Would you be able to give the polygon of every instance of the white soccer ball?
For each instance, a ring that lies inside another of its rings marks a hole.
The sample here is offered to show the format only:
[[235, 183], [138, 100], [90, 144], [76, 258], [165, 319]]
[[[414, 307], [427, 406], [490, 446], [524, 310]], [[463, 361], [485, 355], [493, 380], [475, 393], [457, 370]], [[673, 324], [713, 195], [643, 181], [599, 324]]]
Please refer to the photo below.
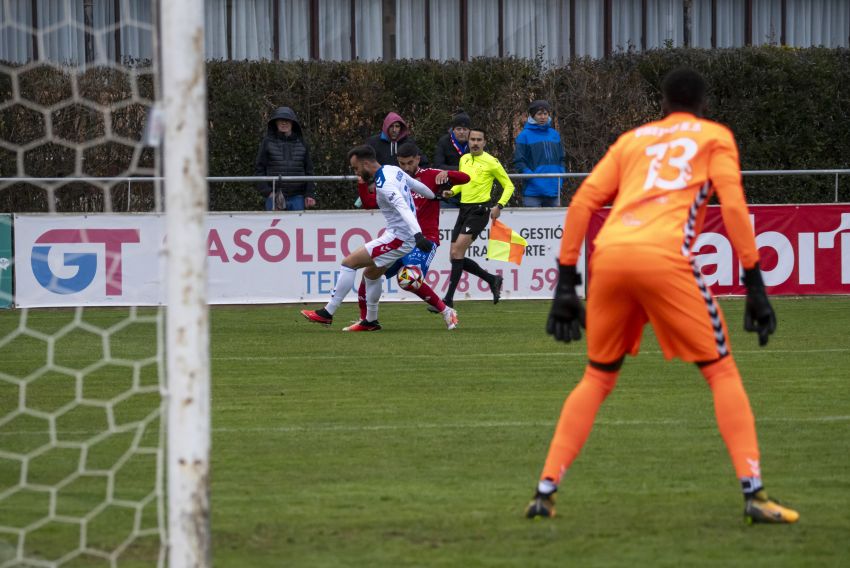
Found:
[[402, 289], [415, 290], [419, 289], [422, 283], [422, 277], [423, 278], [421, 269], [415, 265], [404, 265], [398, 273], [397, 278], [399, 284]]

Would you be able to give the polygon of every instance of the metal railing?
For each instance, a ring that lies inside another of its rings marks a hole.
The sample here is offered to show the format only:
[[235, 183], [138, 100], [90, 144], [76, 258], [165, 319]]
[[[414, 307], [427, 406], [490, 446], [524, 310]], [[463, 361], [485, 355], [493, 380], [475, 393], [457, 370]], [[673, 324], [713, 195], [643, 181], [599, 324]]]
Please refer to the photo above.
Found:
[[[152, 177], [14, 177], [16, 178], [0, 177], [0, 185], [15, 182], [35, 184], [41, 183], [51, 185], [65, 184], [75, 182], [98, 184], [119, 182], [127, 185], [128, 209], [129, 210], [133, 185], [142, 183], [163, 182], [163, 177]], [[275, 192], [277, 184], [289, 182], [303, 182], [307, 181], [318, 182], [356, 182], [358, 178], [353, 175], [332, 175], [328, 176], [207, 176], [207, 183], [226, 183], [230, 182], [247, 183], [256, 183], [262, 181], [268, 181], [272, 183], [272, 191]], [[839, 178], [843, 175], [850, 175], [850, 169], [818, 169], [814, 170], [742, 170], [742, 176], [788, 176], [813, 175], [817, 176], [830, 175], [834, 176], [834, 203], [839, 202]], [[508, 174], [510, 179], [550, 178], [579, 179], [589, 176], [588, 172], [580, 173]]]

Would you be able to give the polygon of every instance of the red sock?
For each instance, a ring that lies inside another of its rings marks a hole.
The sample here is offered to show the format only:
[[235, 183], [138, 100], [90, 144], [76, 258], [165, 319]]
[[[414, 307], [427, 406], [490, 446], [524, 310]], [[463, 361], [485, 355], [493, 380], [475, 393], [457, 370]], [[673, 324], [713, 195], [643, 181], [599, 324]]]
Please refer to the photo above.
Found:
[[365, 277], [361, 279], [360, 285], [358, 289], [358, 303], [360, 311], [360, 319], [365, 321], [367, 312], [366, 295], [366, 290]]
[[427, 284], [423, 281], [417, 290], [407, 290], [419, 297], [427, 303], [432, 306], [440, 312], [442, 312], [446, 307], [446, 305], [436, 292]]

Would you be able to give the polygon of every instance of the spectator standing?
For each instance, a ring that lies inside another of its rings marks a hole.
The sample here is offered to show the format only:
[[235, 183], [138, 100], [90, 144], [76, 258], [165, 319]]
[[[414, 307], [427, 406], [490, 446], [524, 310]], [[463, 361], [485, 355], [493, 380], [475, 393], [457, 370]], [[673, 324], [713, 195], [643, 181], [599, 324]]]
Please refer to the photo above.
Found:
[[[290, 107], [278, 107], [267, 122], [267, 132], [260, 144], [255, 164], [254, 176], [313, 176], [313, 166], [308, 146], [303, 137], [301, 125], [295, 112]], [[273, 184], [269, 180], [257, 183], [257, 189], [265, 199], [265, 211], [277, 210], [298, 211], [315, 206], [315, 185], [313, 181], [297, 182], [286, 182]]]
[[[399, 114], [395, 112], [390, 112], [386, 116], [383, 122], [381, 133], [371, 137], [366, 140], [366, 144], [372, 147], [375, 151], [378, 163], [381, 165], [391, 165], [398, 166], [398, 162], [397, 155], [399, 146], [405, 142], [410, 142], [415, 143], [415, 139], [411, 135], [409, 126]], [[422, 154], [421, 159], [423, 167], [427, 166], [427, 158]]]
[[[527, 122], [516, 139], [514, 159], [514, 166], [517, 173], [565, 173], [564, 154], [559, 133], [552, 125], [551, 108], [547, 100], [535, 100], [529, 105]], [[562, 184], [562, 178], [527, 178], [523, 184], [523, 207], [556, 207], [560, 205], [560, 191]]]
[[[434, 157], [434, 168], [450, 171], [458, 170], [460, 158], [469, 151], [468, 141], [471, 122], [469, 115], [462, 109], [457, 109], [451, 119], [450, 127], [447, 133], [440, 137], [436, 145]], [[456, 196], [442, 201], [441, 208], [458, 208], [461, 200]]]

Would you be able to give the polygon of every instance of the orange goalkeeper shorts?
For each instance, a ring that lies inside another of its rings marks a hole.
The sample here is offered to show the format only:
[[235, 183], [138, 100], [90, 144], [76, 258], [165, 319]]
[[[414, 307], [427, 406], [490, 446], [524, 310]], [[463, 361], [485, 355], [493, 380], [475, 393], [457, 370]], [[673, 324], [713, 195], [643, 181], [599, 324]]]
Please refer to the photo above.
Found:
[[678, 357], [687, 362], [710, 361], [728, 354], [730, 350], [727, 327], [721, 311], [698, 270], [688, 258], [655, 248], [624, 246], [614, 246], [595, 250], [591, 256], [589, 287], [587, 294], [587, 330], [588, 356], [591, 361], [602, 363], [614, 362], [626, 354], [636, 355], [639, 350], [643, 327], [648, 321], [652, 325], [665, 358]]

